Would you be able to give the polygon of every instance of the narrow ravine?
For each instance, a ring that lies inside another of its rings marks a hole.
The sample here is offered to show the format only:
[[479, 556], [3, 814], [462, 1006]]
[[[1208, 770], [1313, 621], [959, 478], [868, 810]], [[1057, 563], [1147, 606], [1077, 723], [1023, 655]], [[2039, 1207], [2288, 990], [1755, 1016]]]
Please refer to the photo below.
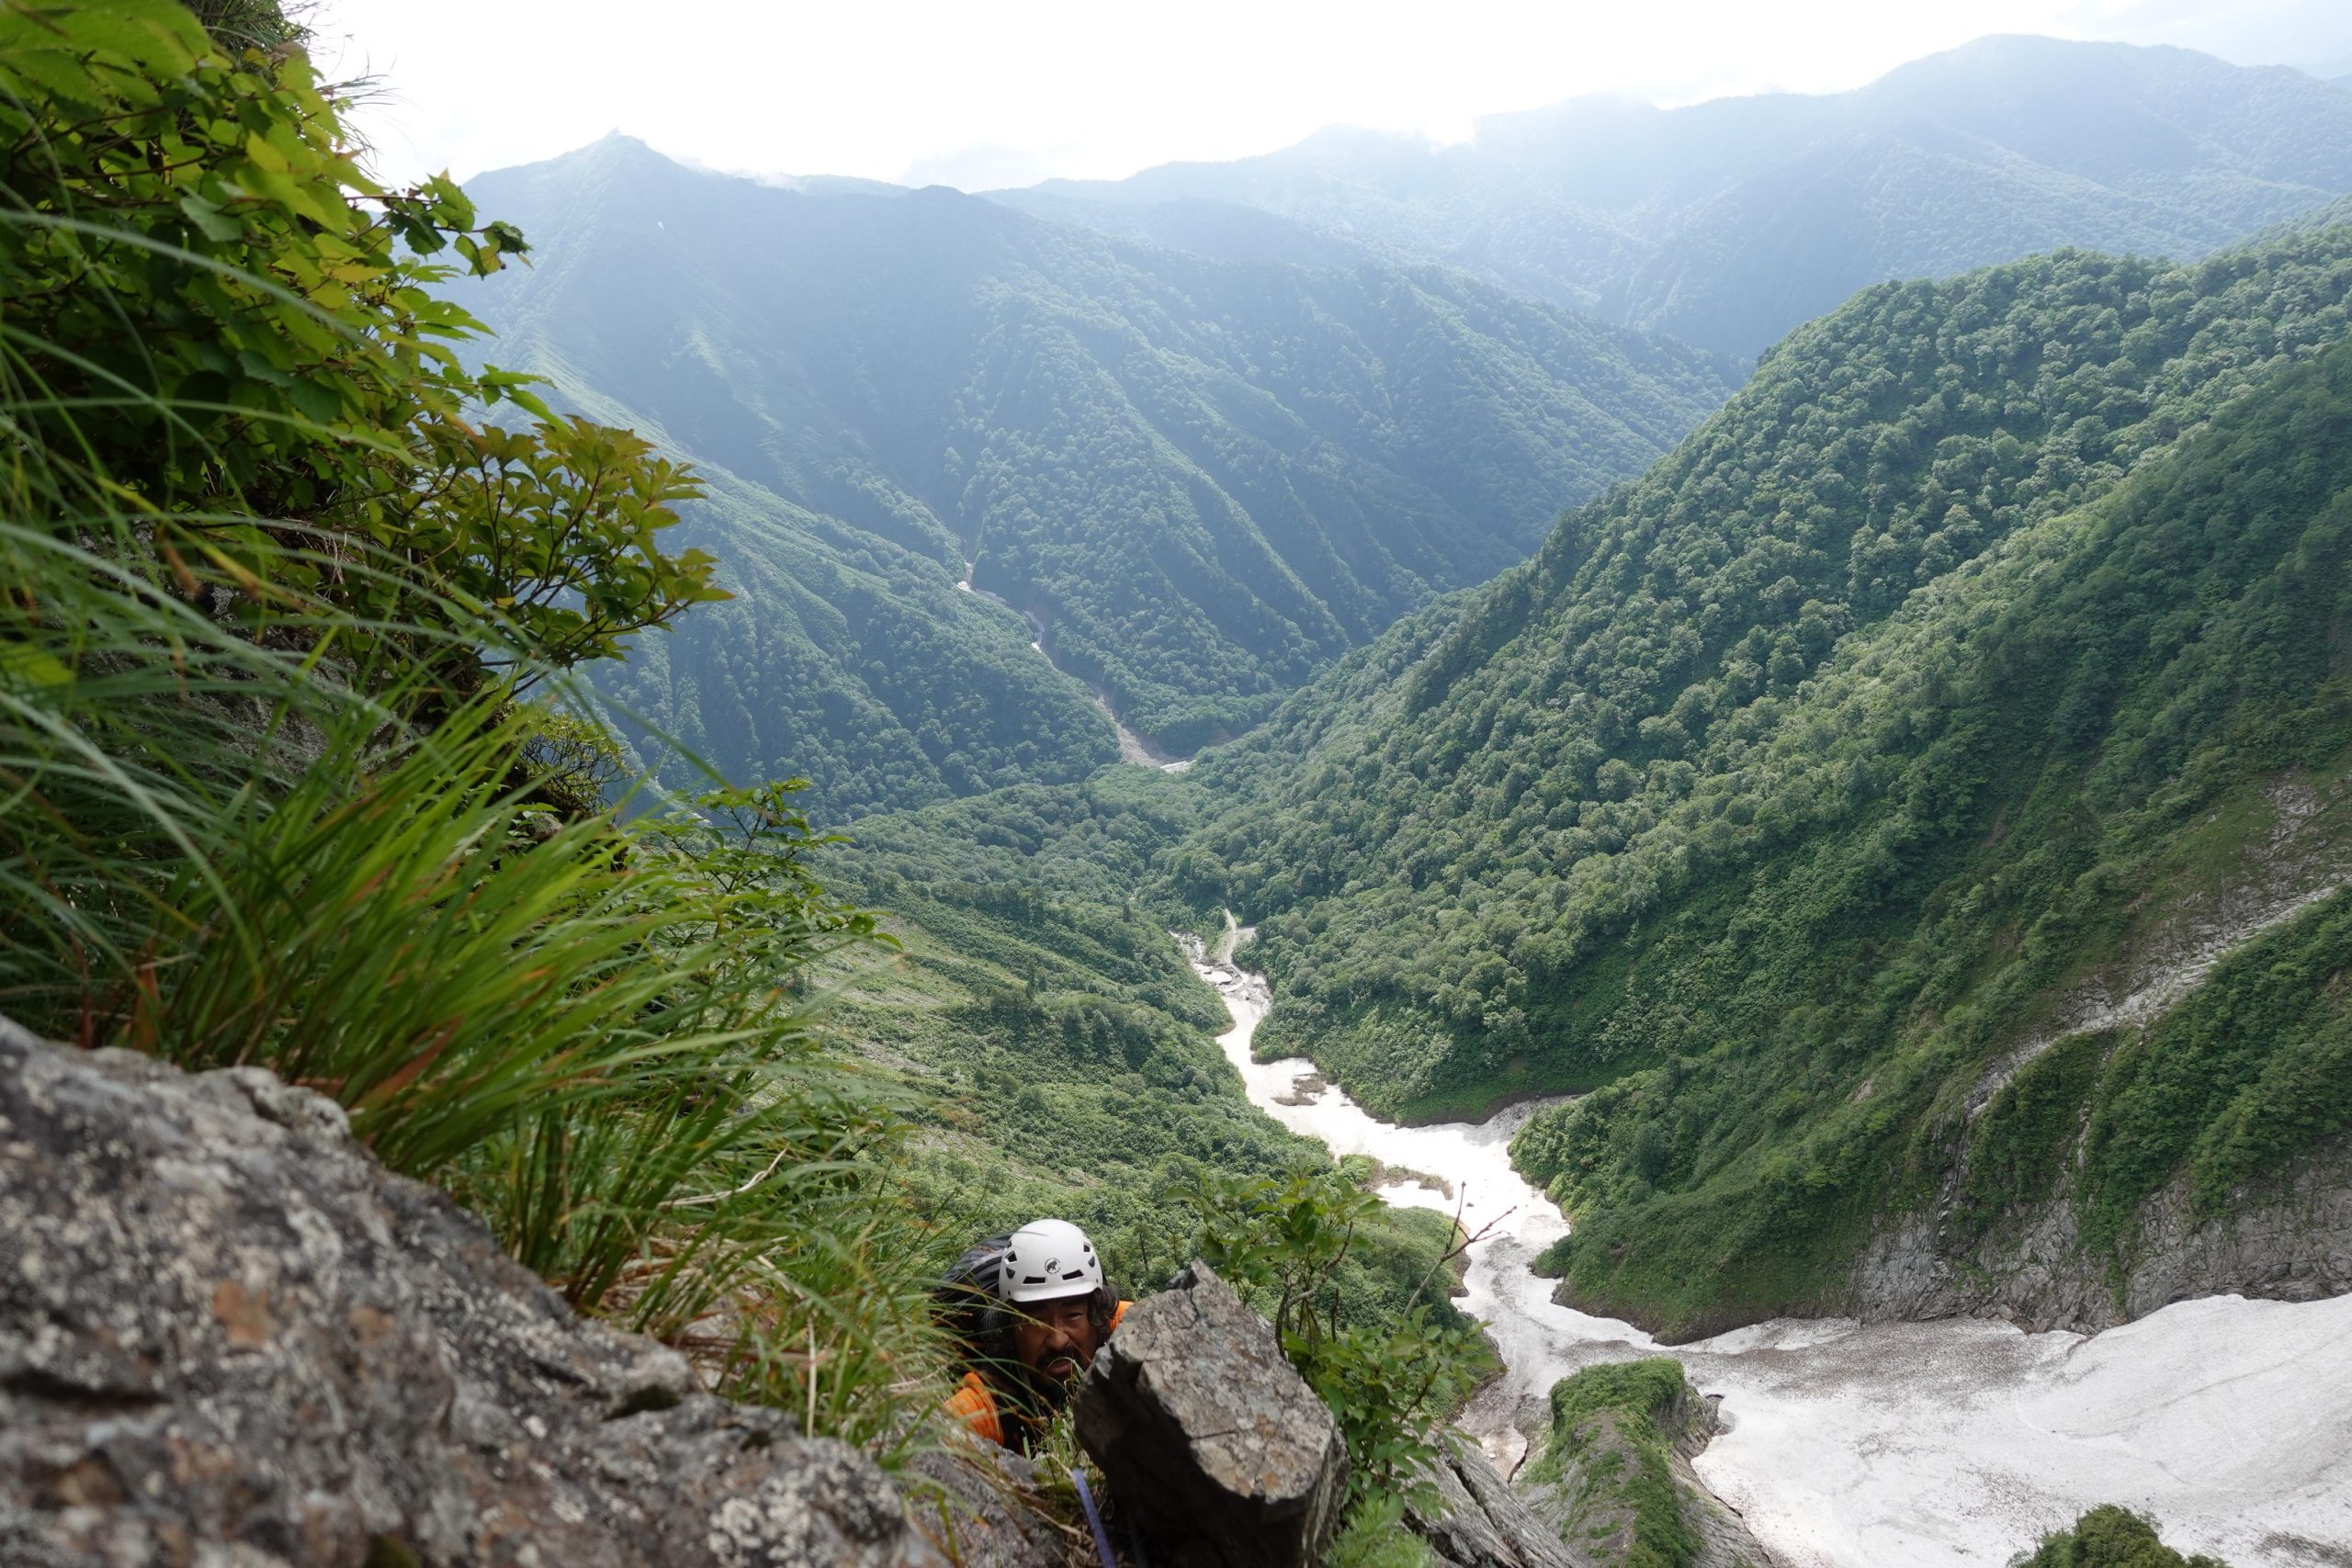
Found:
[[[1123, 761], [1178, 773], [1192, 768], [1193, 758], [1169, 755], [1123, 722], [1110, 702], [1106, 690], [1099, 683], [1084, 682], [1093, 703], [1114, 727]], [[1058, 672], [1068, 675], [1053, 660], [1043, 640], [1047, 629], [1042, 618], [1034, 613], [1017, 610], [1029, 623], [1034, 633], [1030, 647]], [[998, 593], [976, 588], [971, 580], [975, 563], [967, 559], [963, 577], [956, 581], [956, 587], [1009, 609], [1016, 608]]]
[[[1849, 1320], [1779, 1320], [1672, 1348], [1702, 1392], [1721, 1395], [1727, 1428], [1696, 1462], [1704, 1480], [1791, 1568], [1922, 1568], [1960, 1563], [1998, 1565], [2092, 1505], [2116, 1501], [2156, 1515], [2171, 1544], [2220, 1555], [2238, 1568], [2300, 1568], [2352, 1562], [2352, 1295], [2297, 1304], [2223, 1296], [2182, 1303], [2096, 1337], [2025, 1332], [1989, 1319], [1859, 1325]], [[1407, 1179], [1380, 1190], [1394, 1203], [1459, 1210], [1469, 1230], [1492, 1229], [1470, 1252], [1463, 1306], [1488, 1327], [1507, 1371], [1465, 1411], [1461, 1425], [1508, 1471], [1541, 1426], [1550, 1384], [1586, 1364], [1660, 1352], [1642, 1330], [1558, 1305], [1528, 1264], [1568, 1228], [1562, 1213], [1510, 1167], [1508, 1142], [1535, 1108], [1519, 1105], [1484, 1123], [1400, 1127], [1374, 1119], [1303, 1059], [1255, 1063], [1250, 1042], [1270, 1002], [1266, 983], [1233, 959], [1248, 931], [1230, 929], [1215, 953], [1192, 948], [1193, 967], [1223, 996], [1234, 1024], [1218, 1041], [1255, 1103], [1291, 1130], [1448, 1184], [1451, 1194]]]

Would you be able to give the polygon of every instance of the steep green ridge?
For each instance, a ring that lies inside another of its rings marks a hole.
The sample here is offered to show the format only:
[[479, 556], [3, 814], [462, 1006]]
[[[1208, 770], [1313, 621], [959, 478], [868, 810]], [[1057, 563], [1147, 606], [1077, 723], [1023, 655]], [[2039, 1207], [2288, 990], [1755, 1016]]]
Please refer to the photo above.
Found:
[[[1589, 1031], [1548, 984], [1656, 903], [1660, 885], [1617, 888], [1634, 864], [1706, 867], [1713, 847], [1647, 839], [1702, 782], [1752, 766], [1748, 752], [1786, 730], [1803, 689], [1847, 632], [1883, 620], [1914, 592], [2024, 525], [2052, 518], [2113, 487], [2127, 468], [2277, 365], [2344, 335], [2352, 230], [2289, 238], [2188, 270], [2075, 254], [1999, 268], [1951, 283], [1881, 287], [1789, 340], [1726, 409], [1642, 481], [1567, 517], [1536, 558], [1460, 602], [1408, 623], [1292, 701], [1265, 730], [1205, 760], [1199, 773], [1234, 804], [1190, 842], [1178, 868], [1195, 900], [1228, 899], [1260, 924], [1259, 954], [1283, 991], [1271, 1031], [1313, 1042], [1373, 1103], [1402, 1111], [1491, 1087], [1503, 1060], [1539, 1033]], [[1577, 1067], [1551, 1059], [1527, 1087], [1560, 1087]]]
[[[2223, 881], [2273, 827], [2272, 786], [2309, 777], [2322, 802], [2346, 746], [2345, 565], [2335, 495], [2352, 455], [2340, 418], [2346, 360], [2311, 356], [2346, 336], [2352, 231], [2334, 229], [2180, 268], [2075, 254], [1866, 294], [1776, 350], [1734, 402], [1647, 478], [1568, 517], [1537, 558], [1445, 614], [1410, 622], [1287, 705], [1275, 725], [1195, 770], [1227, 804], [1171, 863], [1187, 896], [1243, 909], [1278, 989], [1268, 1046], [1309, 1050], [1370, 1104], [1405, 1113], [1464, 1112], [1517, 1090], [1611, 1085], [1524, 1133], [1519, 1156], [1578, 1220], [1565, 1262], [1580, 1298], [1679, 1328], [1821, 1303], [1883, 1198], [1913, 1196], [1949, 1163], [1950, 1100], [2048, 1015], [2068, 980], [2131, 947], [2177, 901]], [[2165, 1120], [2171, 1142], [2106, 1190], [2128, 1204], [2196, 1145], [2208, 1193], [2341, 1126], [2347, 1109], [2326, 1090], [2332, 1003], [2274, 1038], [2205, 1047], [2188, 1085], [2128, 1092], [2129, 1053], [2100, 1101], [2126, 1122], [2119, 1162]], [[2312, 943], [2275, 1010], [2334, 971], [2328, 928], [2287, 927], [2273, 941]], [[2334, 843], [2341, 808], [2309, 828]]]
[[1102, 692], [1125, 723], [1175, 752], [1243, 728], [1330, 660], [1442, 591], [1486, 579], [1533, 548], [1560, 506], [1643, 468], [1728, 391], [1710, 357], [1525, 301], [1435, 267], [1217, 263], [1036, 220], [945, 189], [786, 188], [686, 170], [631, 141], [615, 138], [550, 163], [481, 176], [477, 199], [533, 234], [538, 266], [484, 285], [467, 301], [500, 330], [502, 356], [549, 375], [564, 396], [659, 436], [728, 481], [698, 537], [736, 573], [739, 600], [689, 623], [615, 689], [736, 774], [800, 771], [819, 781], [820, 812], [912, 807], [1020, 780], [1074, 781], [1108, 754], [1106, 727], [1080, 712], [1086, 692], [1012, 655], [1023, 620], [984, 602], [996, 594], [1037, 624], [1056, 665]]
[[[705, 462], [710, 493], [680, 534], [722, 558], [722, 578], [736, 598], [707, 606], [670, 635], [639, 639], [626, 663], [599, 671], [598, 685], [648, 763], [659, 761], [672, 739], [737, 778], [803, 775], [821, 813], [835, 821], [1029, 781], [1074, 783], [1119, 754], [1111, 725], [1082, 687], [1037, 655], [1028, 624], [1009, 609], [953, 587], [932, 558], [790, 503]], [[673, 765], [666, 776], [693, 788], [691, 773]], [[663, 739], [645, 738], [649, 722]]]
[[1687, 1568], [1698, 1560], [1702, 1540], [1685, 1515], [1689, 1506], [1674, 1472], [1672, 1438], [1695, 1401], [1679, 1362], [1666, 1357], [1592, 1366], [1556, 1382], [1549, 1393], [1550, 1426], [1543, 1447], [1527, 1466], [1524, 1483], [1538, 1491], [1558, 1490], [1556, 1529], [1579, 1555], [1637, 1568]]
[[1951, 274], [2066, 245], [2188, 259], [2352, 189], [2352, 96], [2292, 69], [2246, 69], [2182, 50], [1998, 36], [1912, 63], [1854, 93], [1724, 99], [1670, 111], [1603, 96], [1480, 120], [1473, 141], [1442, 149], [1400, 136], [1334, 130], [1283, 152], [1228, 164], [1166, 165], [1114, 184], [1059, 182], [997, 197], [1023, 209], [1216, 254], [1277, 244], [1276, 232], [1218, 213], [1239, 206], [1297, 221], [1301, 245], [1330, 245], [1333, 235], [1462, 268], [1511, 289], [1735, 355], [1756, 355], [1793, 327], [1881, 279]]
[[[2105, 501], [2027, 532], [1984, 567], [1841, 656], [1796, 739], [1812, 748], [1813, 829], [1740, 876], [1696, 889], [1634, 939], [1611, 1029], [1644, 1040], [1665, 1062], [1530, 1126], [1518, 1157], [1584, 1219], [1561, 1260], [1580, 1293], [1633, 1303], [1679, 1326], [1834, 1290], [1857, 1228], [1929, 1201], [1963, 1156], [1968, 1176], [1945, 1242], [1954, 1252], [2018, 1209], [2070, 1188], [2084, 1247], [2122, 1283], [2139, 1204], [2181, 1174], [2200, 1219], [2352, 1123], [2352, 897], [2340, 889], [2352, 820], [2343, 792], [2352, 738], [2352, 350], [2280, 377]], [[2334, 897], [2256, 936], [2170, 1013], [2062, 1040], [1971, 1117], [2005, 1062], [2064, 1026], [2064, 1002], [2108, 964], [2162, 951], [2175, 918], [2251, 879], [2307, 805], [2301, 847], [2338, 878]], [[1723, 1283], [1696, 1283], [1685, 1272], [1701, 1258], [1724, 1267]]]

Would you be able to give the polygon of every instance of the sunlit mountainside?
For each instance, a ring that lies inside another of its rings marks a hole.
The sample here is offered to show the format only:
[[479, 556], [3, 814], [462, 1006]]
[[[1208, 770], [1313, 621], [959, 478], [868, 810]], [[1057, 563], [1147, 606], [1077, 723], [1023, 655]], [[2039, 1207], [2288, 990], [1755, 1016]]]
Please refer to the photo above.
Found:
[[[1522, 1134], [1522, 1159], [1574, 1208], [1573, 1279], [1611, 1309], [1690, 1325], [1835, 1301], [1871, 1228], [1936, 1190], [1974, 1085], [2006, 1083], [1994, 1061], [2104, 996], [2141, 991], [2221, 909], [2321, 908], [2210, 982], [2252, 987], [2165, 1046], [2125, 1030], [2081, 1043], [2064, 1085], [1968, 1123], [1970, 1144], [2015, 1135], [2054, 1174], [2086, 1114], [2098, 1157], [2079, 1179], [2127, 1278], [2136, 1204], [2185, 1170], [2214, 1204], [2352, 1121], [2327, 1066], [2342, 1050], [2340, 888], [2352, 865], [2346, 815], [2346, 363], [2352, 227], [2294, 233], [2186, 268], [2075, 253], [1865, 293], [1780, 345], [1731, 403], [1640, 482], [1570, 513], [1531, 562], [1355, 656], [1196, 775], [1229, 803], [1170, 861], [1178, 881], [1255, 920], [1278, 1000], [1268, 1032], [1334, 1069], [1359, 1097], [1396, 1112], [1469, 1114], [1514, 1091], [1599, 1089]], [[1980, 1158], [1974, 1225], [2042, 1191]], [[2272, 1026], [2222, 1048], [2198, 1035], [2269, 984]]]
[[[617, 137], [563, 159], [473, 181], [481, 200], [526, 228], [547, 259], [467, 297], [500, 331], [503, 361], [548, 373], [560, 394], [656, 434], [719, 479], [695, 536], [726, 560], [739, 596], [644, 648], [611, 689], [729, 772], [805, 773], [833, 812], [910, 805], [1028, 779], [1071, 780], [1116, 753], [1088, 686], [1143, 737], [1175, 753], [1248, 728], [1284, 693], [1433, 594], [1487, 578], [1532, 548], [1562, 504], [1640, 471], [1729, 390], [1714, 358], [1419, 265], [1216, 263], [1045, 222], [947, 190], [792, 189], [691, 171]], [[1026, 646], [1034, 636], [1071, 680], [1057, 677]]]

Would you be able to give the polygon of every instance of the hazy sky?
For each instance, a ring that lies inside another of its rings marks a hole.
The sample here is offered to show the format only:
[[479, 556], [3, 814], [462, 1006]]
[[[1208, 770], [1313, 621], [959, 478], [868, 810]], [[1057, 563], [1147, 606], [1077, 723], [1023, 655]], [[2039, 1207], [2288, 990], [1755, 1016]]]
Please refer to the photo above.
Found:
[[838, 173], [978, 189], [1060, 175], [1114, 178], [1166, 160], [1228, 158], [1283, 146], [1325, 124], [1350, 123], [1461, 139], [1477, 114], [1536, 107], [1584, 92], [1614, 92], [1668, 104], [1775, 88], [1819, 93], [1856, 86], [1905, 61], [1996, 31], [2187, 45], [2247, 63], [2343, 62], [2352, 69], [2352, 0], [1569, 0], [1548, 5], [1485, 0], [1400, 5], [1374, 0], [1195, 0], [1184, 5], [1025, 0], [924, 5], [898, 0], [318, 0], [315, 55], [334, 73], [379, 76], [385, 91], [360, 117], [383, 174], [399, 178], [446, 166], [460, 176], [550, 156], [621, 129], [673, 155], [722, 169], [793, 174]]

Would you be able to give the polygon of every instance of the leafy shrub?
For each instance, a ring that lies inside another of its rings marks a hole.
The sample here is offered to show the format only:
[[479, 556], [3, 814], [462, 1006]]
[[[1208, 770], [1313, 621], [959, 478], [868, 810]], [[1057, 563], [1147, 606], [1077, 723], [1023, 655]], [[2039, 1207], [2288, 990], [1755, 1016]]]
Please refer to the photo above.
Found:
[[[685, 819], [619, 821], [596, 797], [608, 743], [565, 699], [561, 672], [709, 597], [707, 559], [658, 547], [690, 479], [628, 434], [548, 417], [516, 376], [463, 370], [453, 344], [474, 325], [434, 295], [445, 252], [481, 272], [524, 249], [444, 179], [398, 192], [368, 181], [282, 17], [264, 4], [212, 5], [217, 37], [171, 0], [94, 6], [15, 0], [0, 7], [0, 416], [11, 458], [0, 470], [0, 1007], [54, 1037], [140, 1047], [193, 1068], [254, 1063], [337, 1099], [387, 1165], [447, 1185], [572, 1301], [689, 1347], [722, 1388], [789, 1404], [815, 1429], [902, 1439], [926, 1349], [910, 1220], [883, 1166], [899, 1120], [865, 1076], [818, 1047], [802, 977], [824, 955], [872, 940], [872, 917], [823, 893], [803, 861], [819, 842], [781, 784], [707, 795]], [[539, 417], [526, 434], [474, 427], [467, 413], [506, 401]], [[553, 706], [514, 699], [553, 676]]]
[[[701, 552], [664, 555], [654, 539], [695, 485], [632, 434], [552, 417], [515, 373], [466, 370], [455, 345], [480, 326], [436, 288], [457, 271], [491, 274], [528, 248], [511, 225], [480, 220], [461, 189], [441, 175], [407, 189], [379, 186], [356, 160], [338, 112], [293, 40], [256, 48], [251, 15], [215, 39], [177, 0], [127, 0], [107, 6], [16, 0], [0, 20], [0, 295], [11, 302], [0, 362], [12, 434], [42, 455], [16, 482], [47, 491], [41, 508], [11, 511], [107, 536], [135, 526], [137, 546], [111, 551], [216, 616], [247, 623], [288, 594], [337, 609], [340, 644], [390, 637], [435, 658], [469, 688], [466, 644], [485, 637], [554, 668], [616, 652], [628, 637], [718, 594]], [[466, 414], [506, 401], [537, 419], [529, 432], [474, 426]]]
[[2012, 1568], [2228, 1568], [2222, 1561], [2201, 1553], [2187, 1557], [2162, 1543], [2154, 1520], [2115, 1505], [2102, 1505], [2085, 1513], [2072, 1529], [2044, 1536], [2037, 1551], [2012, 1558]]
[[1324, 1568], [1431, 1568], [1439, 1560], [1426, 1541], [1404, 1525], [1405, 1498], [1395, 1494], [1362, 1500], [1346, 1515], [1341, 1528], [1327, 1550]]

